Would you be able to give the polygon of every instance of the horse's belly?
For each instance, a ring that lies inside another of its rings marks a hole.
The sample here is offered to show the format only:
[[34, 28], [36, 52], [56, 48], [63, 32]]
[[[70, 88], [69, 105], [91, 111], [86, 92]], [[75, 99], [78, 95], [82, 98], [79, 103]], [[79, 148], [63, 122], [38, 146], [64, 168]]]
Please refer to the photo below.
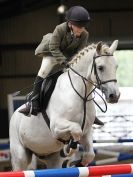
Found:
[[27, 118], [26, 122], [24, 119], [21, 123], [20, 131], [20, 140], [23, 145], [34, 152], [40, 154], [47, 154], [59, 151], [62, 147], [62, 143], [53, 138], [53, 137], [50, 130], [45, 122], [43, 118], [39, 117], [40, 118], [32, 117], [34, 118], [30, 117], [32, 118]]

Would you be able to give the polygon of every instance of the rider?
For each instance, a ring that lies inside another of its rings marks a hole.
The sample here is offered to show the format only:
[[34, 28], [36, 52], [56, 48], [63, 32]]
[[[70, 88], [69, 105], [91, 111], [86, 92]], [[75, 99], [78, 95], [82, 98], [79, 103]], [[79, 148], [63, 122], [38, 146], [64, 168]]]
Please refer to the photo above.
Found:
[[[66, 22], [56, 26], [55, 30], [51, 33], [48, 34], [44, 36], [41, 42], [35, 51], [35, 55], [43, 58], [41, 66], [37, 76], [35, 80], [32, 95], [32, 97], [29, 104], [27, 104], [25, 108], [19, 110], [19, 112], [24, 114], [25, 115], [29, 115], [30, 113], [34, 115], [37, 115], [40, 111], [39, 99], [39, 95], [41, 87], [43, 81], [51, 71], [55, 65], [62, 65], [62, 64], [67, 62], [79, 51], [87, 45], [88, 41], [89, 34], [85, 28], [90, 20], [90, 17], [88, 12], [84, 7], [80, 6], [72, 6], [66, 13]], [[55, 60], [51, 61], [50, 57], [54, 57], [56, 59], [56, 63], [54, 62]]]

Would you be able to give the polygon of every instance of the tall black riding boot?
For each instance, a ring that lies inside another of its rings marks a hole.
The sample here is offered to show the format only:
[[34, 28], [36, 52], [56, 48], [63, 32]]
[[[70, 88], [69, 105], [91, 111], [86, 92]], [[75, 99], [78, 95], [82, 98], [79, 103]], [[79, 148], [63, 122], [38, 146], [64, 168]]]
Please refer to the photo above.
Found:
[[37, 76], [35, 80], [32, 93], [29, 97], [29, 98], [28, 102], [29, 101], [25, 108], [19, 110], [20, 113], [22, 113], [27, 116], [31, 114], [33, 115], [37, 115], [40, 111], [40, 92], [43, 80], [45, 79], [41, 78], [43, 77]]

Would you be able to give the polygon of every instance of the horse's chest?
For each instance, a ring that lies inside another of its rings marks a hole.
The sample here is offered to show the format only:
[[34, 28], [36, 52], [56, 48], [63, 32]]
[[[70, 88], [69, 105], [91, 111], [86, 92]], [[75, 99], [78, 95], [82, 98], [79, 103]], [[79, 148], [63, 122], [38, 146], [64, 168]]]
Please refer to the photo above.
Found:
[[[38, 118], [35, 119], [34, 122], [35, 123], [30, 124], [32, 123], [29, 121], [27, 121], [27, 124], [21, 125], [20, 134], [20, 139], [23, 145], [28, 148], [34, 152], [41, 154], [45, 154], [43, 153], [49, 154], [49, 153], [58, 151], [62, 146], [62, 143], [61, 143], [55, 139], [53, 137], [50, 130], [47, 126], [44, 120], [42, 118], [42, 121], [37, 120]], [[32, 124], [32, 127], [31, 126]]]

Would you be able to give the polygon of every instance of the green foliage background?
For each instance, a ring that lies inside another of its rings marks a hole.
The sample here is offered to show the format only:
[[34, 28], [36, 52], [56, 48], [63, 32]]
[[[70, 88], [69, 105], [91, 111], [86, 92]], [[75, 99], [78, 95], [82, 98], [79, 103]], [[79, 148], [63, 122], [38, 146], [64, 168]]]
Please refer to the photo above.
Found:
[[133, 87], [133, 50], [117, 50], [114, 55], [115, 55], [115, 56], [117, 60], [118, 66], [117, 73], [117, 77], [119, 85], [119, 86], [124, 87]]

